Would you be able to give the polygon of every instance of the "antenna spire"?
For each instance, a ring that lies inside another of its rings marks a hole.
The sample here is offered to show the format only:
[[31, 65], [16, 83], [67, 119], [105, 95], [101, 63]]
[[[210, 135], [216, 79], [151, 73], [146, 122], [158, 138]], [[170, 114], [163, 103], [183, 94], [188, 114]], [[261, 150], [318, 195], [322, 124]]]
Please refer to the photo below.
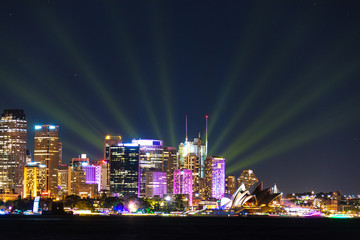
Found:
[[187, 129], [187, 114], [186, 117], [186, 135], [185, 142], [189, 141], [188, 140]]
[[206, 129], [205, 144], [205, 156], [207, 156], [208, 150], [208, 115], [206, 115]]

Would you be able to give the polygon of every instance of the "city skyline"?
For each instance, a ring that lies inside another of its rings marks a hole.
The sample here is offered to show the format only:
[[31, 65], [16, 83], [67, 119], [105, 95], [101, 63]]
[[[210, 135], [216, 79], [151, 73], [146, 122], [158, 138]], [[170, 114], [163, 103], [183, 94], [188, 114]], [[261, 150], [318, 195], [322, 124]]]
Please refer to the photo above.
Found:
[[360, 17], [358, 11], [359, 3], [312, 1], [271, 3], [264, 1], [253, 2], [217, 1], [135, 1], [131, 2], [65, 1], [40, 1], [33, 3], [22, 1], [6, 1], [0, 13], [3, 36], [0, 40], [1, 63], [0, 72], [1, 84], [0, 95], [1, 109], [24, 109], [27, 121], [27, 146], [33, 155], [34, 148], [35, 125], [59, 125], [59, 133], [63, 151], [63, 161], [67, 163], [84, 152], [93, 160], [103, 159], [104, 135], [121, 136], [124, 143], [136, 138], [164, 140], [163, 146], [179, 148], [179, 144], [185, 140], [185, 116], [188, 116], [188, 138], [191, 142], [200, 134], [205, 140], [205, 116], [209, 115], [208, 154], [225, 157], [227, 175], [239, 176], [243, 169], [252, 169], [260, 179], [271, 185], [275, 183], [282, 192], [325, 191], [341, 190], [345, 193], [358, 194], [357, 181], [360, 151], [359, 68]]

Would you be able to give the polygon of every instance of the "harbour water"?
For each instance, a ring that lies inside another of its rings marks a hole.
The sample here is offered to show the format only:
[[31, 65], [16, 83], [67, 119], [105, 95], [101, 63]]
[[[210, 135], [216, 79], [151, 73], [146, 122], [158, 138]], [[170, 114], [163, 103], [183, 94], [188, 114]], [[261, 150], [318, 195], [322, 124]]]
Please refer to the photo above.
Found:
[[277, 217], [182, 217], [138, 216], [0, 216], [0, 239], [28, 239], [46, 240], [57, 239], [61, 240], [70, 239], [85, 239], [89, 240], [94, 239], [104, 240], [113, 239], [181, 239], [185, 240], [194, 239], [286, 239], [344, 239], [351, 237], [354, 239], [358, 239], [360, 227], [360, 219], [299, 218]]

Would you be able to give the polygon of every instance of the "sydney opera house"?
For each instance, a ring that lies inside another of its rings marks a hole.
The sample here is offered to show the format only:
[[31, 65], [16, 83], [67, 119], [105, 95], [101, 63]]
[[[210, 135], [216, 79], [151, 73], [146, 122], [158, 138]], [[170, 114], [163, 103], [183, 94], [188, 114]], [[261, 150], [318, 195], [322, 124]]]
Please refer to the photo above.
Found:
[[280, 202], [282, 193], [278, 193], [276, 189], [272, 191], [270, 188], [263, 189], [263, 182], [261, 181], [256, 183], [246, 190], [245, 184], [241, 184], [241, 185], [232, 196], [231, 199], [225, 197], [221, 199], [221, 208], [225, 210], [226, 209], [233, 209], [239, 211], [245, 210], [251, 212], [257, 212], [259, 211], [263, 212], [267, 212], [273, 210]]

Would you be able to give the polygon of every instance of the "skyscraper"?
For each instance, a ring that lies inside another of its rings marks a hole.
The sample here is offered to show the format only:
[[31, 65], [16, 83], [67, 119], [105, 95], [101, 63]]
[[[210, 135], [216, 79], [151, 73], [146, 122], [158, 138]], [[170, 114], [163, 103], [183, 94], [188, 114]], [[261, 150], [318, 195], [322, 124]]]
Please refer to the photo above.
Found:
[[113, 136], [107, 135], [105, 136], [104, 145], [104, 159], [107, 161], [111, 160], [110, 159], [110, 147], [112, 146], [116, 146], [121, 143], [122, 143], [122, 137], [120, 136]]
[[192, 197], [193, 193], [192, 186], [192, 171], [188, 169], [177, 169], [174, 171], [173, 190], [173, 194], [188, 194], [189, 198], [189, 206], [192, 206]]
[[35, 125], [35, 139], [34, 158], [35, 162], [46, 165], [45, 192], [43, 193], [52, 196], [56, 196], [58, 188], [58, 175], [59, 153], [59, 125]]
[[[58, 195], [62, 197], [63, 196], [69, 195], [68, 189], [69, 187], [69, 177], [72, 177], [70, 176], [69, 175], [69, 168], [66, 164], [62, 164], [59, 166], [58, 175], [58, 184], [59, 188]], [[71, 182], [71, 179], [70, 180]]]
[[122, 137], [120, 136], [113, 136], [107, 135], [105, 136], [104, 145], [104, 160], [101, 164], [102, 168], [101, 177], [101, 186], [102, 184], [101, 189], [103, 192], [108, 192], [110, 189], [110, 157], [111, 159], [110, 148], [112, 146], [117, 146], [117, 145], [122, 143]]
[[108, 193], [109, 191], [109, 162], [104, 159], [101, 160], [96, 161], [92, 161], [92, 165], [101, 167], [100, 168], [100, 192], [103, 193]]
[[110, 193], [116, 196], [139, 196], [139, 144], [119, 144], [116, 146], [111, 146], [110, 149]]
[[193, 181], [192, 179], [193, 185], [193, 192], [195, 193], [199, 193], [200, 183], [200, 158], [194, 153], [190, 153], [186, 155], [184, 159], [184, 167], [185, 169], [189, 169], [192, 171], [192, 175]]
[[0, 126], [0, 193], [15, 193], [20, 194], [22, 191], [24, 168], [26, 161], [26, 148], [27, 126], [27, 122], [25, 116], [24, 111], [19, 109], [8, 109], [1, 115]]
[[185, 159], [191, 155], [192, 154], [193, 154], [198, 157], [199, 171], [199, 177], [202, 178], [204, 177], [204, 169], [206, 154], [206, 148], [199, 135], [199, 138], [195, 138], [193, 142], [187, 141], [187, 137], [185, 142], [180, 144], [179, 147], [179, 151], [178, 153], [179, 159], [178, 161], [180, 166], [185, 168], [184, 163], [185, 165]]
[[225, 160], [224, 158], [216, 157], [207, 157], [205, 161], [205, 196], [209, 199], [220, 199], [224, 196], [225, 190]]
[[146, 172], [150, 169], [158, 171], [162, 171], [163, 153], [163, 141], [159, 140], [145, 139], [134, 140], [136, 139], [132, 140], [133, 145], [139, 145], [139, 163], [140, 169], [139, 176], [140, 174], [139, 183], [139, 187], [140, 191], [139, 196], [145, 197], [146, 185]]
[[177, 151], [175, 147], [164, 147], [163, 150], [163, 158], [162, 171], [166, 172], [167, 178], [167, 191], [168, 193], [172, 193], [173, 191], [173, 174], [176, 168], [177, 169], [178, 168], [177, 157]]
[[198, 175], [199, 181], [199, 183], [203, 177], [204, 179], [205, 164], [205, 160], [207, 156], [208, 144], [207, 137], [208, 139], [207, 128], [208, 120], [208, 116], [206, 116], [206, 129], [205, 142], [201, 139], [200, 134], [199, 132], [199, 138], [194, 138], [194, 142], [188, 141], [187, 126], [187, 115], [186, 118], [186, 133], [185, 142], [180, 144], [179, 146], [178, 157], [178, 162], [180, 167], [187, 168], [184, 166], [186, 158], [190, 158], [194, 160], [193, 156], [190, 155], [194, 155], [198, 158], [197, 160], [198, 164], [199, 172], [197, 173], [192, 173]]

